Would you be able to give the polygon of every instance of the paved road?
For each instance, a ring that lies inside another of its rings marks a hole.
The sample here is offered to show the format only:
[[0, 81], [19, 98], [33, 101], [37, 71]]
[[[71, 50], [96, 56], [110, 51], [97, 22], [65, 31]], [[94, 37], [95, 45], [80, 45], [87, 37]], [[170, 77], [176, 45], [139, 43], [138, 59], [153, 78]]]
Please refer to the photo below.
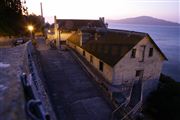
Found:
[[106, 102], [103, 98], [101, 94], [96, 87], [89, 76], [87, 74], [81, 67], [73, 57], [69, 51], [62, 51], [52, 50], [45, 46], [41, 40], [39, 46], [39, 48], [41, 56], [42, 63], [45, 79], [46, 88], [49, 94], [52, 104], [57, 116], [58, 120], [109, 120], [111, 115], [112, 110], [111, 108]]

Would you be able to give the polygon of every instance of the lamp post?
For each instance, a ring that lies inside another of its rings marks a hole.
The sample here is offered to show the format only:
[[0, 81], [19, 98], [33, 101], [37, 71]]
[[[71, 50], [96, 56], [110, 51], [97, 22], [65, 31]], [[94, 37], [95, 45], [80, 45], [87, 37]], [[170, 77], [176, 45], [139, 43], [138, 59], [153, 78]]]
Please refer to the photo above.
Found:
[[31, 35], [31, 40], [33, 36], [32, 37], [32, 32], [34, 29], [35, 28], [31, 25], [28, 25], [28, 30], [30, 31]]

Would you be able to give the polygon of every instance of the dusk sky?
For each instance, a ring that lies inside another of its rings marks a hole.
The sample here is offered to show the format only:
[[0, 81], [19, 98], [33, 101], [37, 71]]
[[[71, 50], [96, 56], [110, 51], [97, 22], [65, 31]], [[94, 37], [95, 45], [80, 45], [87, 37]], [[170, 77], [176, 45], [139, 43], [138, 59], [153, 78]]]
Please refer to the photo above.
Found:
[[55, 15], [60, 19], [97, 19], [100, 17], [105, 17], [105, 19], [119, 19], [132, 17], [143, 16], [150, 16], [162, 19], [180, 23], [180, 4], [179, 0], [27, 0], [27, 2], [26, 6], [28, 7], [29, 13], [34, 13], [38, 15], [40, 15], [40, 2], [42, 2], [43, 6], [43, 10], [44, 16], [46, 20], [47, 21], [51, 23], [53, 22], [53, 16]]

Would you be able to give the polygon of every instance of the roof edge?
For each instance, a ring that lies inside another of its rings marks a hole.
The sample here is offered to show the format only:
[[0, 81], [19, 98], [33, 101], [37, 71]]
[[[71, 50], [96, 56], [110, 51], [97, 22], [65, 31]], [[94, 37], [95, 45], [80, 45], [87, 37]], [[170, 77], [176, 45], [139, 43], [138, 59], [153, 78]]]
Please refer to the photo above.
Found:
[[151, 37], [148, 33], [146, 33], [146, 37], [148, 37], [150, 41], [154, 44], [157, 49], [167, 62], [168, 60], [168, 59], [158, 46]]

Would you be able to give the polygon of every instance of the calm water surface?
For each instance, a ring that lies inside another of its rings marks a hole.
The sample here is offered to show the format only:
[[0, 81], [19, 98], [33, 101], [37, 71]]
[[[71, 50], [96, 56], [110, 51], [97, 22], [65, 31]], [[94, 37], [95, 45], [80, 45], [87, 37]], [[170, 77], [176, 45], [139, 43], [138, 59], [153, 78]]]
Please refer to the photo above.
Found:
[[164, 63], [162, 72], [165, 74], [170, 76], [175, 79], [175, 80], [180, 82], [180, 26], [165, 26], [141, 25], [137, 25], [123, 24], [111, 23], [107, 23], [109, 24], [109, 28], [116, 29], [122, 29], [134, 31], [144, 32], [149, 33], [149, 34], [160, 48], [166, 56], [168, 59], [169, 60], [164, 62]]

